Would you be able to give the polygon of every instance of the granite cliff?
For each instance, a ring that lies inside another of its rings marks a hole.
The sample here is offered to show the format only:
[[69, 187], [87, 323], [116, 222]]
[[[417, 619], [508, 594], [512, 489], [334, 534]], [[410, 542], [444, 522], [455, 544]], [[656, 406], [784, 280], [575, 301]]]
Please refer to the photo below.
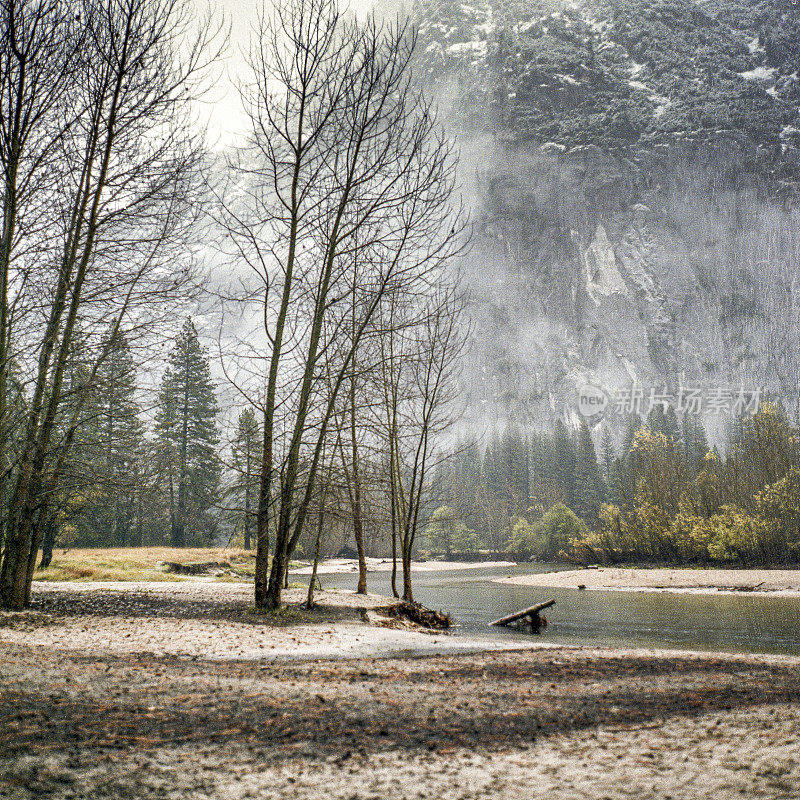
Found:
[[417, 75], [438, 98], [444, 117], [460, 144], [462, 182], [476, 228], [473, 249], [463, 265], [472, 297], [474, 340], [466, 377], [469, 413], [475, 423], [504, 416], [531, 423], [573, 409], [576, 387], [588, 381], [614, 388], [638, 382], [646, 386], [675, 388], [680, 381], [706, 386], [764, 384], [794, 408], [800, 385], [800, 347], [795, 332], [800, 316], [800, 217], [797, 208], [800, 184], [800, 4], [774, 0], [758, 3], [676, 0], [536, 3], [420, 3], [412, 12], [419, 31]]

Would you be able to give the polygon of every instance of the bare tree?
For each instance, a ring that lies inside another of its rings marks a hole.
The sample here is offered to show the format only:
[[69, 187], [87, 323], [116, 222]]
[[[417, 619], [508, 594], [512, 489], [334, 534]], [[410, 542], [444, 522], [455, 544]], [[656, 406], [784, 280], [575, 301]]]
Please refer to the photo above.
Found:
[[456, 380], [467, 336], [462, 316], [464, 297], [455, 285], [441, 287], [421, 308], [409, 304], [391, 303], [386, 310], [389, 317], [385, 324], [383, 371], [385, 424], [383, 430], [390, 458], [389, 462], [393, 533], [400, 545], [404, 600], [413, 601], [411, 559], [430, 469], [435, 465], [438, 439], [454, 421]]
[[75, 18], [74, 9], [57, 2], [34, 3], [6, 0], [0, 6], [2, 33], [0, 37], [0, 161], [3, 171], [3, 216], [0, 234], [0, 498], [6, 495], [8, 443], [14, 425], [8, 418], [9, 369], [15, 355], [12, 349], [14, 326], [22, 309], [19, 303], [27, 277], [25, 260], [42, 253], [41, 225], [37, 221], [46, 190], [53, 188], [54, 176], [51, 168], [61, 137], [75, 117], [64, 111], [63, 99], [70, 86], [71, 77], [85, 35]]
[[[49, 297], [47, 305], [32, 308], [41, 325], [27, 325], [26, 356], [32, 379], [10, 499], [0, 579], [0, 597], [5, 608], [22, 608], [28, 595], [36, 546], [36, 525], [49, 477], [59, 466], [53, 463], [56, 422], [63, 399], [65, 371], [78, 319], [101, 332], [128, 319], [134, 327], [146, 327], [157, 297], [167, 298], [186, 283], [189, 266], [170, 263], [190, 212], [201, 148], [186, 131], [190, 89], [207, 55], [210, 32], [187, 38], [193, 24], [191, 7], [182, 0], [86, 0], [69, 6], [72, 23], [81, 30], [81, 46], [72, 55], [67, 83], [54, 100], [56, 121], [66, 119], [44, 157], [31, 166], [29, 185], [37, 189], [40, 205], [51, 209], [39, 226], [40, 237], [53, 245], [33, 252], [26, 264], [26, 281], [32, 286], [30, 297]], [[54, 125], [42, 114], [29, 141], [45, 141]], [[17, 7], [23, 16], [33, 14], [40, 4], [20, 2]], [[160, 305], [154, 315], [164, 314]]]
[[[423, 285], [458, 248], [463, 225], [450, 209], [454, 167], [451, 145], [439, 129], [432, 109], [411, 85], [410, 62], [414, 40], [406, 27], [384, 27], [371, 18], [363, 25], [341, 16], [332, 0], [279, 3], [273, 15], [263, 21], [258, 46], [252, 59], [258, 81], [248, 94], [253, 125], [252, 143], [239, 157], [235, 190], [226, 203], [224, 221], [239, 258], [252, 269], [248, 297], [259, 301], [263, 328], [266, 387], [263, 397], [263, 454], [258, 516], [255, 597], [258, 607], [279, 607], [288, 561], [302, 533], [337, 398], [384, 294], [399, 283]], [[351, 332], [334, 365], [331, 358], [340, 331]], [[269, 527], [276, 529], [271, 565], [267, 544]], [[357, 302], [343, 303], [355, 285]]]

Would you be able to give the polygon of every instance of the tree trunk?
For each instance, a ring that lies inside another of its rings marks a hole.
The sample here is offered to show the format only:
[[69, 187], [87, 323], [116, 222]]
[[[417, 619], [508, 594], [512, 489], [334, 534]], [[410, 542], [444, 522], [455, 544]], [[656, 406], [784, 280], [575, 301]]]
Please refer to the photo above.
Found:
[[357, 589], [357, 594], [367, 594], [367, 574], [361, 503], [361, 491], [356, 423], [356, 396], [355, 375], [351, 375], [350, 384], [350, 423], [353, 491], [352, 492], [352, 506], [354, 535], [358, 556], [359, 575]]
[[189, 407], [189, 357], [187, 348], [185, 369], [184, 393], [181, 424], [181, 431], [178, 492], [177, 510], [173, 535], [173, 547], [185, 547], [185, 518], [186, 514], [187, 468], [188, 432]]
[[256, 559], [254, 579], [254, 597], [256, 606], [260, 608], [269, 607], [270, 601], [268, 594], [270, 568], [269, 561], [269, 527], [270, 521], [269, 508], [271, 496], [272, 464], [272, 431], [271, 418], [265, 410], [264, 415], [264, 429], [262, 451], [262, 459], [256, 523]]
[[170, 512], [170, 544], [175, 547], [180, 545], [176, 545], [177, 531], [177, 518], [175, 504], [175, 498], [174, 481], [172, 476], [170, 473], [169, 480]]
[[42, 557], [39, 566], [40, 569], [47, 569], [52, 562], [53, 552], [57, 531], [55, 521], [52, 517], [47, 521], [42, 542]]
[[249, 433], [245, 440], [246, 452], [245, 485], [244, 533], [244, 547], [247, 551], [251, 549], [251, 535], [250, 531], [251, 517], [251, 454], [251, 445]]
[[391, 583], [392, 593], [395, 598], [399, 597], [397, 586], [397, 535], [396, 526], [394, 518], [394, 511], [393, 509], [392, 530], [392, 560]]
[[137, 489], [135, 496], [136, 516], [135, 537], [132, 542], [132, 546], [141, 547], [143, 544], [143, 520], [142, 497], [142, 489]]
[[317, 572], [321, 547], [321, 542], [324, 523], [324, 493], [318, 517], [318, 521], [315, 544], [314, 556], [311, 576], [308, 589], [306, 606], [310, 610], [314, 605], [314, 586], [317, 579]]
[[403, 584], [403, 600], [414, 603], [413, 596], [411, 574], [411, 548], [404, 543], [402, 550]]

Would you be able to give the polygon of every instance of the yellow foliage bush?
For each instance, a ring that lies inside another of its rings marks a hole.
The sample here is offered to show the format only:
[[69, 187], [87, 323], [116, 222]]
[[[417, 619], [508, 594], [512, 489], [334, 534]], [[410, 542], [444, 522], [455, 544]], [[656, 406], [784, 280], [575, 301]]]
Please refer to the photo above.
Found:
[[745, 563], [763, 562], [769, 559], [769, 555], [774, 549], [776, 534], [776, 526], [774, 521], [750, 514], [734, 506], [723, 506], [718, 513], [707, 520], [703, 520], [698, 526], [701, 530], [700, 535], [709, 538], [708, 552], [712, 559], [719, 561], [737, 561]]

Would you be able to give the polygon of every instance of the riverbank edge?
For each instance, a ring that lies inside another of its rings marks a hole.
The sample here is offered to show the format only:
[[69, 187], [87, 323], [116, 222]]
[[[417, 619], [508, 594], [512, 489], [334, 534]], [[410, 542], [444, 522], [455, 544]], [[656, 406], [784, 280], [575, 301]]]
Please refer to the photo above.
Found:
[[569, 644], [511, 637], [505, 642], [492, 635], [451, 635], [450, 631], [426, 629], [405, 621], [390, 620], [383, 611], [397, 600], [372, 594], [366, 596], [343, 590], [330, 590], [319, 593], [320, 606], [309, 613], [300, 607], [306, 591], [293, 588], [285, 593], [288, 607], [276, 615], [260, 615], [248, 604], [250, 584], [216, 583], [209, 581], [187, 583], [45, 584], [34, 590], [34, 609], [0, 615], [0, 644], [28, 646], [112, 656], [144, 655], [216, 661], [350, 660], [360, 658], [408, 658], [500, 652], [557, 650], [609, 657], [624, 655], [655, 656], [740, 657], [749, 663], [765, 658], [800, 664], [800, 656], [775, 654], [768, 656], [634, 646], [628, 647]]
[[661, 592], [699, 594], [760, 594], [774, 596], [800, 596], [800, 570], [778, 569], [699, 569], [620, 567], [593, 567], [584, 569], [561, 570], [523, 575], [494, 578], [491, 582], [520, 586], [559, 589], [636, 592]]

